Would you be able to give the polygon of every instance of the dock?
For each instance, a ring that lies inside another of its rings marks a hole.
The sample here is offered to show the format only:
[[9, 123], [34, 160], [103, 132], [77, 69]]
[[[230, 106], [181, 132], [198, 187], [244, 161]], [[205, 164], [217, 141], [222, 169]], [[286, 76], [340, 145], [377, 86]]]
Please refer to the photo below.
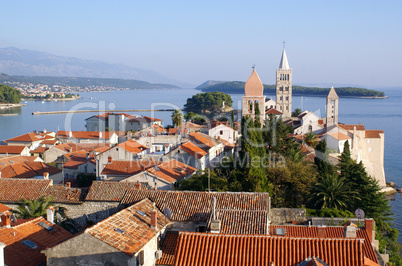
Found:
[[114, 113], [119, 112], [117, 113], [124, 112], [172, 112], [176, 109], [152, 109], [154, 110], [148, 109], [123, 109], [121, 110], [85, 110], [65, 111], [57, 111], [43, 112], [37, 111], [39, 112], [33, 112], [32, 115], [41, 115], [58, 114], [77, 113], [92, 113], [90, 112], [101, 113], [112, 112]]

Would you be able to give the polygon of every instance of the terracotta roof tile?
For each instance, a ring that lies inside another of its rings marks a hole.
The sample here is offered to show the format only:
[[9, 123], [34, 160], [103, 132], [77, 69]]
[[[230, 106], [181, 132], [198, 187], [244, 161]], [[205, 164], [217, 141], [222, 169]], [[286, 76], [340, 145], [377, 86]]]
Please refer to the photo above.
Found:
[[365, 130], [365, 138], [381, 138], [380, 134], [384, 134], [384, 131], [382, 130]]
[[335, 133], [331, 133], [327, 134], [339, 141], [344, 140], [350, 139], [352, 138], [340, 132], [336, 132]]
[[[71, 233], [55, 224], [51, 224], [41, 217], [34, 219], [10, 228], [0, 228], [0, 238], [2, 243], [6, 244], [4, 251], [4, 256], [5, 264], [10, 265], [39, 265], [46, 262], [46, 255], [40, 252], [47, 248], [54, 246], [63, 241], [71, 237]], [[32, 249], [22, 243], [25, 239], [34, 242], [38, 248]], [[54, 230], [50, 231], [37, 224], [41, 222], [52, 227]]]
[[70, 188], [59, 185], [52, 185], [54, 186], [49, 186], [46, 190], [44, 194], [44, 196], [48, 197], [52, 197], [54, 202], [61, 203], [78, 203], [76, 204], [83, 203], [83, 202], [85, 195], [85, 191], [84, 189], [76, 188]]
[[365, 130], [365, 129], [364, 125], [358, 124], [360, 125], [349, 125], [341, 123], [339, 123], [338, 126], [346, 130], [353, 131], [355, 126], [356, 128], [356, 130]]
[[88, 162], [93, 163], [91, 164], [96, 164], [94, 157], [96, 155], [90, 155], [87, 160], [87, 153], [85, 152], [82, 154], [73, 154], [68, 161], [64, 164], [64, 168], [75, 169], [79, 168], [77, 167], [84, 164]]
[[22, 151], [26, 148], [25, 146], [21, 146], [5, 145], [0, 145], [0, 154], [5, 154], [7, 153], [11, 155], [16, 154], [21, 154]]
[[[92, 201], [111, 201], [120, 202], [123, 197], [127, 189], [135, 189], [135, 182], [124, 182], [102, 181], [93, 181], [85, 200]], [[141, 183], [141, 190], [149, 189], [147, 183]]]
[[11, 208], [7, 206], [0, 203], [0, 213], [4, 212], [11, 209]]
[[193, 143], [189, 141], [186, 142], [180, 145], [181, 150], [182, 149], [194, 157], [195, 157], [198, 159], [200, 159], [208, 153]]
[[155, 169], [151, 167], [146, 171], [168, 182], [172, 183], [185, 177], [197, 171], [197, 169], [178, 161], [174, 159], [172, 159], [168, 161], [158, 165], [159, 170], [155, 170]]
[[145, 146], [144, 146], [137, 142], [131, 139], [129, 140], [124, 142], [117, 145], [117, 146], [122, 148], [127, 151], [133, 154], [134, 155], [139, 153], [143, 151], [149, 149]]
[[38, 141], [55, 139], [55, 138], [47, 134], [42, 134], [44, 133], [39, 134], [33, 133], [27, 133], [7, 140], [7, 142], [33, 142]]
[[189, 134], [189, 138], [193, 141], [196, 142], [196, 145], [204, 149], [204, 150], [208, 150], [218, 144], [218, 140], [215, 139], [205, 134], [198, 132], [193, 132]]
[[132, 122], [151, 122], [164, 121], [161, 119], [154, 118], [152, 117], [144, 116], [134, 117], [134, 116], [127, 121]]
[[206, 222], [209, 218], [212, 208], [212, 201], [215, 196], [217, 204], [215, 208], [225, 210], [268, 210], [268, 205], [269, 197], [268, 193], [227, 192], [203, 192], [189, 191], [137, 190], [131, 189], [126, 192], [119, 205], [119, 209], [129, 206], [145, 198], [148, 198], [152, 200], [160, 210], [164, 210], [165, 207], [168, 207], [172, 213], [171, 220], [182, 221]]
[[13, 202], [17, 201], [21, 199], [37, 199], [41, 197], [51, 182], [51, 180], [27, 179], [6, 179], [0, 178], [0, 201], [5, 202]]
[[[71, 131], [72, 135], [71, 139], [72, 138], [81, 139], [110, 139], [114, 133], [113, 131], [109, 132], [88, 131]], [[58, 131], [56, 135], [56, 137], [61, 138], [70, 138], [69, 135], [69, 131]], [[102, 133], [101, 135], [100, 137], [100, 133]]]
[[33, 150], [30, 151], [31, 154], [38, 153], [43, 153], [47, 150], [49, 149], [46, 147], [38, 147], [37, 149]]
[[[151, 227], [151, 222], [150, 213], [153, 209], [153, 204], [149, 199], [145, 199], [129, 207], [100, 222], [94, 226], [86, 230], [87, 233], [113, 247], [130, 256], [134, 255], [141, 250], [143, 246], [149, 242], [158, 232], [168, 224], [171, 221], [162, 214], [158, 209], [157, 212], [157, 228], [155, 229]], [[123, 233], [116, 231], [116, 229], [121, 229]], [[144, 213], [146, 215], [142, 215], [140, 212]]]
[[131, 176], [139, 173], [147, 169], [155, 166], [156, 165], [160, 164], [160, 162], [151, 160], [147, 161], [143, 160], [139, 161], [114, 161], [110, 164], [107, 164], [103, 170], [101, 174], [104, 175], [108, 175]]
[[[286, 232], [285, 236], [277, 236], [280, 237], [285, 237], [308, 238], [319, 238], [317, 226], [297, 226], [275, 225], [270, 225], [270, 234], [275, 236], [275, 228], [284, 228]], [[357, 239], [364, 239], [363, 244], [363, 254], [374, 262], [378, 263], [376, 255], [370, 241], [366, 230], [358, 228], [357, 231]], [[340, 239], [344, 238], [344, 227], [338, 226], [328, 226], [324, 228], [325, 232], [325, 238], [333, 238]]]
[[162, 257], [155, 262], [156, 265], [173, 265], [175, 258], [175, 249], [177, 245], [177, 240], [180, 232], [176, 232], [172, 231], [171, 232], [167, 232], [164, 239], [161, 247], [162, 253]]
[[22, 156], [19, 155], [15, 156], [11, 156], [3, 158], [0, 158], [0, 169], [2, 169], [14, 164], [17, 164], [23, 162], [33, 162], [37, 160], [39, 158], [36, 156]]
[[[260, 234], [264, 235], [268, 234], [268, 210], [216, 210], [216, 219], [221, 220], [221, 228], [220, 233], [225, 234]], [[207, 224], [209, 228], [212, 219], [212, 212], [210, 218]]]
[[42, 144], [54, 145], [59, 141], [56, 140], [45, 140], [40, 143]]
[[50, 174], [51, 175], [62, 172], [61, 171], [61, 170], [55, 167], [46, 164], [42, 162], [22, 162], [20, 163], [12, 164], [8, 166], [3, 168], [0, 170], [1, 174], [1, 178], [32, 178], [38, 176], [42, 176], [46, 172]]
[[283, 113], [279, 111], [274, 108], [270, 108], [264, 113], [269, 114], [279, 115]]
[[318, 257], [328, 264], [333, 266], [344, 265], [352, 266], [363, 265], [363, 252], [362, 241], [359, 239], [322, 239], [300, 238], [289, 238], [255, 235], [229, 235], [200, 233], [180, 232], [176, 249], [175, 260], [174, 265], [186, 266], [206, 265], [269, 265], [270, 261], [277, 265], [295, 265], [310, 257]]

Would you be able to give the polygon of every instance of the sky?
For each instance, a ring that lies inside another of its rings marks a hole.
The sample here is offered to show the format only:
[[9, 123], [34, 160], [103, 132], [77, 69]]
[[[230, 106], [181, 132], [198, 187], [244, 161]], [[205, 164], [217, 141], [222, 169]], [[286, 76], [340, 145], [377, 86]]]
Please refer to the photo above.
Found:
[[275, 71], [279, 64], [284, 40], [290, 66], [293, 70], [293, 83], [303, 85], [319, 84], [354, 85], [380, 89], [384, 87], [402, 87], [402, 33], [402, 1], [397, 0], [381, 1], [362, 0], [350, 1], [299, 1], [253, 1], [190, 1], [158, 0], [136, 1], [69, 0], [65, 1], [3, 1], [2, 6], [2, 25], [0, 29], [0, 47], [14, 47], [42, 51], [58, 55], [123, 64], [144, 69], [152, 70], [178, 81], [199, 85], [207, 80], [247, 80], [254, 64], [263, 84], [275, 84]]

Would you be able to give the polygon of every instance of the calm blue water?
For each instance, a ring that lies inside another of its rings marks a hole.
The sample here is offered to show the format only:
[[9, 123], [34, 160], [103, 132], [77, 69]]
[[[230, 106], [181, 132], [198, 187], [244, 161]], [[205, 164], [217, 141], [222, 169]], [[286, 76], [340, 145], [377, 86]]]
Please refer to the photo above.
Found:
[[[82, 99], [74, 101], [62, 101], [54, 102], [28, 101], [27, 106], [10, 111], [0, 110], [0, 114], [10, 112], [20, 114], [16, 116], [0, 116], [0, 140], [6, 139], [35, 130], [47, 129], [48, 131], [67, 130], [85, 130], [85, 119], [96, 113], [78, 113], [70, 117], [65, 114], [61, 115], [47, 115], [33, 116], [31, 112], [40, 111], [85, 110], [91, 109], [95, 110], [104, 109], [154, 109], [169, 109], [182, 108], [187, 98], [199, 92], [192, 89], [185, 90], [147, 90], [125, 91], [93, 93], [81, 93]], [[385, 171], [387, 181], [392, 181], [402, 187], [402, 160], [400, 156], [402, 149], [402, 139], [400, 135], [402, 131], [402, 90], [385, 91], [389, 99], [367, 99], [341, 98], [339, 104], [339, 122], [352, 124], [361, 123], [368, 129], [383, 129], [385, 133]], [[299, 97], [295, 96], [293, 100], [293, 108], [301, 107], [315, 112], [320, 116], [325, 116], [325, 97]], [[391, 202], [395, 216], [395, 225], [400, 231], [402, 228], [402, 197], [398, 193]], [[163, 119], [165, 126], [172, 123], [170, 117], [172, 113], [164, 112], [155, 112], [154, 116]], [[234, 102], [234, 108], [239, 108], [242, 95], [231, 95]], [[149, 116], [153, 113], [137, 113]], [[274, 97], [272, 94], [266, 97]]]

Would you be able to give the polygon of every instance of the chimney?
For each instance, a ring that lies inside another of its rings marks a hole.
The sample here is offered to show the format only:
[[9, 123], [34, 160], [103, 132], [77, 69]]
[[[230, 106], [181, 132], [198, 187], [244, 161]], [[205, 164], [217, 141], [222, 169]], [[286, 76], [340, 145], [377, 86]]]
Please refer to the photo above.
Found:
[[375, 238], [374, 224], [374, 220], [371, 218], [369, 219], [365, 219], [365, 229], [368, 235], [370, 242], [372, 243]]
[[212, 210], [212, 220], [210, 225], [210, 229], [211, 233], [220, 233], [221, 221], [217, 219], [216, 210], [216, 199], [217, 198], [213, 197]]
[[71, 188], [71, 182], [66, 182], [66, 187]]
[[11, 226], [11, 213], [9, 211], [5, 211], [1, 216], [1, 218], [2, 226], [5, 227], [10, 228]]
[[141, 184], [137, 179], [137, 181], [134, 186], [136, 188], [134, 189], [140, 190], [141, 188]]
[[53, 207], [49, 207], [47, 210], [47, 221], [52, 224], [54, 223], [54, 209]]
[[69, 138], [72, 138], [72, 131], [69, 131]]
[[344, 237], [347, 238], [356, 238], [356, 227], [355, 225], [351, 223], [350, 225], [346, 226], [345, 225], [344, 232]]
[[112, 156], [108, 156], [108, 164], [111, 164], [113, 161], [113, 157]]
[[322, 226], [317, 226], [317, 234], [318, 238], [326, 238], [326, 226], [324, 225], [320, 225]]
[[6, 245], [5, 244], [0, 242], [0, 266], [4, 266], [5, 265], [4, 260], [4, 249]]
[[102, 137], [102, 132], [99, 132], [99, 139], [103, 138]]
[[157, 210], [155, 208], [155, 203], [153, 203], [153, 210], [150, 211], [151, 224], [151, 228], [156, 229], [157, 229]]
[[43, 179], [48, 180], [49, 178], [49, 173], [48, 172], [44, 172], [43, 175]]

